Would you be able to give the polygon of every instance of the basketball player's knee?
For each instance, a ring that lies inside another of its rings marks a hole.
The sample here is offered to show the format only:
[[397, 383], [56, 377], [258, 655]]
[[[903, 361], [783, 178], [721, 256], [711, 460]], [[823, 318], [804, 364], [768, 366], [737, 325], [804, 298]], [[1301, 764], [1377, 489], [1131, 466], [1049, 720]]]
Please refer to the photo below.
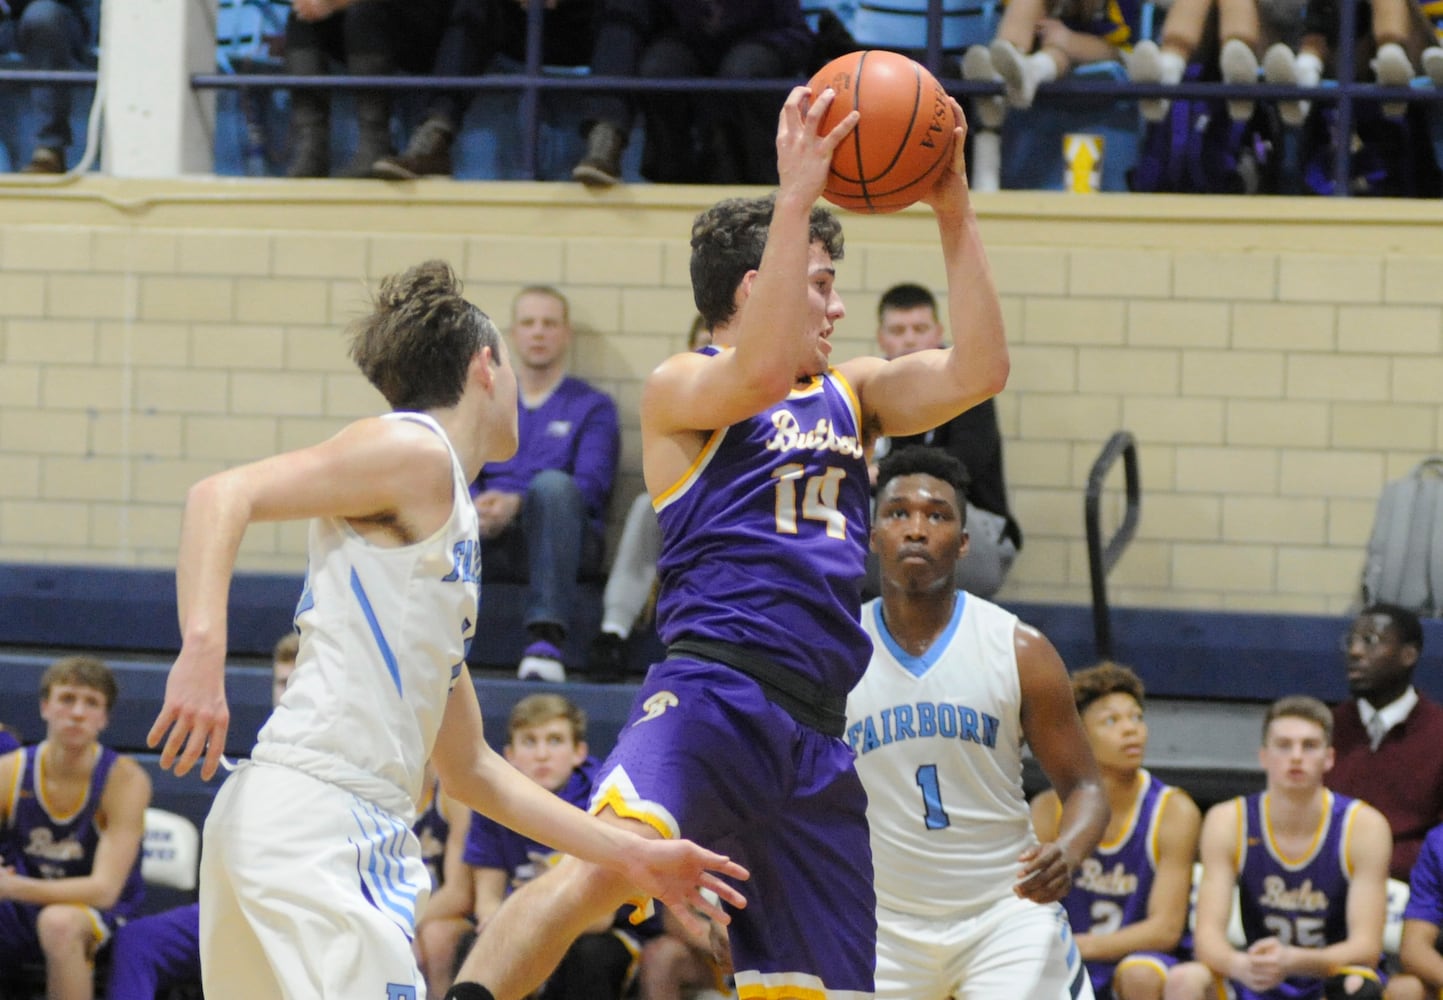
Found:
[[87, 954], [93, 941], [93, 926], [87, 909], [71, 904], [47, 905], [41, 909], [36, 920], [36, 934], [43, 951], [48, 955]]
[[1119, 1000], [1159, 1000], [1163, 996], [1164, 974], [1156, 965], [1142, 963], [1121, 964], [1117, 969], [1111, 985], [1113, 995]]
[[1383, 1000], [1383, 988], [1377, 979], [1355, 973], [1345, 973], [1329, 977], [1324, 984], [1324, 1000]]

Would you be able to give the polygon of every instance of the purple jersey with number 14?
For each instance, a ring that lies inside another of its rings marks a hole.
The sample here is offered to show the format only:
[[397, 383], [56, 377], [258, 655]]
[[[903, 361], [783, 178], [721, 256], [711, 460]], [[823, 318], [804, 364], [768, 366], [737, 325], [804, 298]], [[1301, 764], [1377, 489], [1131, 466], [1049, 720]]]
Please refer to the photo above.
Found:
[[834, 370], [794, 389], [787, 399], [751, 419], [713, 433], [684, 478], [654, 500], [664, 540], [658, 565], [660, 584], [656, 618], [661, 639], [668, 644], [684, 637], [717, 640], [749, 647], [825, 689], [845, 696], [864, 672], [872, 649], [859, 623], [860, 593], [869, 524], [869, 479], [861, 440], [859, 405], [852, 387]]

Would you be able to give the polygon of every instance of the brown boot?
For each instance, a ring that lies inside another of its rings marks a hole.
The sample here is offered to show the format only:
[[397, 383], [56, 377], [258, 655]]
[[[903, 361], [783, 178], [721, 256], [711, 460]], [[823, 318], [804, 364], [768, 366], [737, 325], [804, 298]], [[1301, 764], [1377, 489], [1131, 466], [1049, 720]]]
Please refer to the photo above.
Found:
[[[373, 166], [380, 158], [392, 156], [394, 152], [391, 140], [391, 99], [387, 91], [362, 91], [356, 94], [356, 109], [359, 137], [356, 150], [341, 175], [348, 178], [370, 178]], [[376, 53], [367, 53], [351, 57], [347, 72], [360, 76], [381, 76], [394, 73], [394, 66], [388, 56]]]
[[452, 151], [455, 129], [450, 119], [442, 115], [432, 115], [420, 126], [412, 136], [404, 152], [398, 155], [382, 157], [373, 164], [372, 177], [390, 180], [412, 180], [424, 176], [450, 176], [453, 170]]
[[[295, 89], [290, 94], [291, 108], [289, 124], [290, 161], [286, 173], [286, 177], [297, 178], [327, 177], [330, 171], [330, 106], [328, 94], [325, 90]], [[296, 49], [287, 52], [285, 68], [287, 73], [295, 75], [320, 76], [325, 72], [325, 56], [317, 49]]]
[[621, 157], [627, 142], [626, 133], [616, 125], [602, 120], [592, 125], [587, 136], [587, 152], [572, 171], [573, 179], [589, 186], [598, 187], [608, 187], [621, 183]]
[[66, 167], [63, 150], [51, 147], [36, 147], [31, 159], [21, 172], [27, 174], [62, 174], [66, 172]]

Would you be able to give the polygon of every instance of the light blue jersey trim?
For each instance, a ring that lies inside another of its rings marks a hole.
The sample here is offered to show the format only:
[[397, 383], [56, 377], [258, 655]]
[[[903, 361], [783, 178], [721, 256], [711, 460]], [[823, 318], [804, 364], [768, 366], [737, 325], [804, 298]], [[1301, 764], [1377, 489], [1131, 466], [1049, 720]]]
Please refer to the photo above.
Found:
[[405, 878], [404, 842], [410, 830], [404, 824], [373, 806], [357, 800], [357, 808], [352, 812], [362, 838], [356, 845], [358, 872], [366, 886], [371, 890], [372, 902], [379, 909], [389, 912], [391, 919], [404, 929], [409, 937], [414, 935], [415, 911], [420, 889]]
[[403, 697], [402, 683], [396, 658], [382, 630], [368, 597], [356, 571], [352, 568], [350, 578], [351, 588], [359, 603], [377, 645], [378, 650], [392, 679], [398, 694]]
[[915, 656], [902, 649], [890, 632], [884, 619], [882, 599], [876, 601], [873, 610], [877, 632], [888, 650], [901, 666], [914, 676], [920, 678], [943, 656], [960, 624], [967, 597], [966, 591], [958, 590], [951, 620], [924, 654]]

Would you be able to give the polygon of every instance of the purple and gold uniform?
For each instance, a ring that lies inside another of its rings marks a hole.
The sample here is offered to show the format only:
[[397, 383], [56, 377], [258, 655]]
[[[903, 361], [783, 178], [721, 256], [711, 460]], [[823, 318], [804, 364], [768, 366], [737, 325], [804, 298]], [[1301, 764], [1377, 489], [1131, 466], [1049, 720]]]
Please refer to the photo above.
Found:
[[1124, 51], [1130, 51], [1137, 40], [1144, 37], [1141, 32], [1142, 4], [1135, 0], [1106, 0], [1105, 4], [1094, 12], [1080, 15], [1064, 14], [1062, 21], [1070, 30], [1095, 36]]
[[[1063, 903], [1075, 933], [1109, 934], [1146, 918], [1158, 859], [1158, 834], [1164, 807], [1176, 790], [1143, 769], [1138, 770], [1140, 789], [1123, 831], [1115, 841], [1102, 843], [1084, 860]], [[1094, 960], [1086, 963], [1097, 996], [1106, 996], [1118, 962]], [[1177, 962], [1176, 956], [1149, 952], [1127, 957], [1127, 961], [1157, 963], [1165, 977], [1166, 968]]]
[[[22, 757], [14, 786], [9, 790], [8, 825], [0, 833], [7, 845], [3, 853], [19, 875], [42, 879], [78, 878], [91, 874], [100, 834], [95, 818], [110, 771], [119, 755], [110, 748], [98, 746], [86, 798], [74, 811], [60, 816], [45, 800], [43, 781], [45, 743], [20, 750]], [[35, 959], [41, 955], [34, 923], [41, 907], [11, 900], [0, 901], [0, 967], [13, 960]], [[138, 855], [115, 906], [103, 912], [90, 908], [96, 945], [106, 943], [117, 926], [136, 913], [143, 899], [144, 888]]]
[[835, 998], [871, 995], [876, 923], [864, 795], [847, 746], [841, 741], [847, 693], [866, 669], [872, 645], [858, 623], [869, 510], [869, 483], [861, 439], [859, 402], [845, 378], [831, 371], [793, 389], [788, 398], [753, 417], [713, 433], [683, 479], [654, 498], [663, 538], [659, 564], [658, 632], [671, 649], [669, 659], [652, 667], [604, 770], [592, 806], [641, 820], [669, 837], [684, 836], [732, 856], [753, 875], [740, 887], [749, 900], [730, 927], [739, 997], [798, 995]]
[[438, 781], [432, 783], [426, 797], [418, 806], [418, 816], [411, 828], [419, 841], [421, 858], [430, 875], [433, 891], [441, 886], [444, 876], [444, 861], [445, 847], [450, 827], [449, 823], [441, 808], [443, 798]]
[[[1348, 833], [1359, 802], [1325, 789], [1323, 816], [1310, 853], [1300, 858], [1286, 858], [1273, 840], [1266, 814], [1267, 793], [1257, 793], [1238, 800], [1241, 826], [1238, 832], [1238, 899], [1244, 938], [1250, 942], [1271, 936], [1294, 946], [1319, 947], [1346, 939], [1348, 933], [1346, 907], [1352, 872], [1347, 857]], [[1259, 994], [1238, 983], [1230, 983], [1237, 1000], [1317, 1000], [1323, 996], [1324, 980], [1292, 977], [1273, 989]], [[1376, 976], [1376, 970], [1349, 967], [1346, 971]]]

